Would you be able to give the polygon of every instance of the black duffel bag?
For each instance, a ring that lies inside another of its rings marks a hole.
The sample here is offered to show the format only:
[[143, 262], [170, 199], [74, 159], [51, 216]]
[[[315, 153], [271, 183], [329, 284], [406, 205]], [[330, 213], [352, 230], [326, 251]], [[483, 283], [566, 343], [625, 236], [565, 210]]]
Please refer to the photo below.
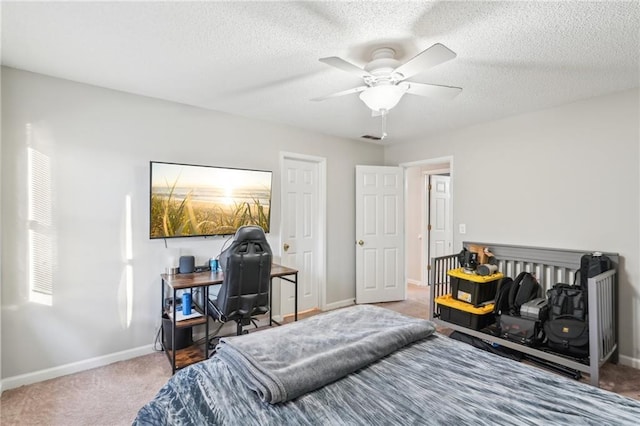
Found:
[[537, 346], [543, 341], [544, 335], [542, 329], [541, 322], [531, 319], [504, 314], [500, 316], [500, 332], [502, 338], [528, 346]]
[[557, 352], [579, 358], [586, 358], [589, 354], [589, 335], [588, 322], [583, 320], [576, 319], [575, 317], [570, 315], [557, 317], [551, 321], [544, 322], [544, 330], [547, 340], [547, 346]]

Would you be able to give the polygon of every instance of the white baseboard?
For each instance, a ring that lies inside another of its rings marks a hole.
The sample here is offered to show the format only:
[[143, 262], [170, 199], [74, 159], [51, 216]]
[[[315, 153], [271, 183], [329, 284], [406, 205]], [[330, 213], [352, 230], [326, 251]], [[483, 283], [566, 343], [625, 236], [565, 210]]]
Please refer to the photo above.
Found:
[[6, 378], [1, 381], [0, 387], [3, 391], [71, 374], [111, 364], [115, 362], [126, 360], [141, 356], [147, 355], [154, 352], [153, 345], [144, 346], [111, 354], [72, 363], [60, 366], [20, 375]]
[[325, 305], [322, 309], [323, 311], [327, 311], [341, 308], [353, 305], [355, 304], [355, 300], [353, 299], [346, 299], [344, 300], [330, 303]]
[[619, 355], [619, 362], [620, 364], [638, 369], [640, 369], [640, 359], [630, 357], [622, 355]]
[[406, 281], [410, 284], [416, 285], [419, 286], [423, 286], [422, 282], [419, 280], [409, 279]]

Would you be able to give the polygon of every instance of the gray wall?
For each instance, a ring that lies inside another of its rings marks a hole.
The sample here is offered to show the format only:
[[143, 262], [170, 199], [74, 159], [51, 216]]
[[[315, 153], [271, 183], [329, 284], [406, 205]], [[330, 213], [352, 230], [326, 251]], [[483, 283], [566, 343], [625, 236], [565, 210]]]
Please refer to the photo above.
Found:
[[[271, 243], [279, 245], [280, 219], [280, 151], [293, 152], [327, 158], [327, 262], [327, 303], [335, 303], [355, 297], [355, 257], [353, 248], [355, 205], [355, 164], [383, 164], [383, 149], [378, 145], [334, 138], [186, 106], [94, 87], [3, 67], [2, 82], [2, 259], [2, 378], [11, 377], [149, 345], [153, 342], [159, 322], [160, 278], [169, 257], [181, 254], [194, 254], [200, 262], [219, 252], [223, 238], [169, 240], [167, 249], [161, 240], [148, 240], [149, 160], [274, 170]], [[46, 306], [28, 302], [28, 284], [26, 276], [27, 239], [26, 150], [28, 144], [48, 156], [51, 162], [53, 259], [53, 306]], [[131, 198], [133, 259], [125, 257], [125, 197]], [[127, 267], [132, 271], [131, 287], [127, 287]]]
[[[640, 185], [639, 167], [640, 123], [639, 90], [633, 90], [479, 125], [401, 145], [388, 145], [385, 150], [385, 164], [389, 165], [453, 155], [453, 171], [454, 247], [460, 249], [462, 240], [466, 240], [585, 250], [617, 251], [622, 257], [620, 276], [620, 347], [624, 362], [640, 368], [640, 232], [639, 219]], [[466, 223], [467, 235], [457, 234], [459, 223]]]
[[[2, 244], [0, 244], [0, 307], [2, 306], [2, 295], [3, 281], [2, 276], [3, 274], [2, 261], [1, 262], [3, 250], [2, 249]], [[2, 343], [1, 334], [0, 335], [0, 394], [3, 389], [1, 378], [2, 378]], [[0, 243], [2, 240], [2, 209], [0, 204]], [[0, 178], [2, 175], [2, 147], [0, 144]], [[0, 101], [0, 131], [2, 128], [2, 104]], [[2, 312], [0, 308], [0, 333], [1, 333], [2, 329]], [[2, 186], [0, 183], [0, 200], [3, 200], [2, 193]], [[0, 100], [2, 96], [2, 89], [0, 83]], [[2, 72], [2, 68], [0, 68], [0, 79]]]

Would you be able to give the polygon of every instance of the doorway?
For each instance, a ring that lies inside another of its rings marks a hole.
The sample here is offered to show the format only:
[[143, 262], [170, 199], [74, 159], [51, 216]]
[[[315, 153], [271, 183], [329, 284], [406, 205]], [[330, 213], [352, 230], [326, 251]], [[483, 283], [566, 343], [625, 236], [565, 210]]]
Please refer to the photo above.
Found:
[[407, 283], [424, 286], [428, 285], [430, 260], [432, 257], [445, 255], [453, 253], [453, 187], [452, 183], [453, 169], [453, 157], [444, 157], [401, 164], [405, 168], [406, 190], [406, 224], [405, 231], [406, 269]]

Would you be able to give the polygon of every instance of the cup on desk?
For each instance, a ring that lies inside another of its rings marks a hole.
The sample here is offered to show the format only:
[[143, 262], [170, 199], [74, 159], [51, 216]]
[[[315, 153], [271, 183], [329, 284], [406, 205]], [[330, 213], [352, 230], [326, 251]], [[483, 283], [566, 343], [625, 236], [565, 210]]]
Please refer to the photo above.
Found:
[[220, 262], [216, 259], [212, 259], [214, 258], [210, 259], [210, 268], [211, 272], [215, 272], [214, 273], [218, 271], [219, 263]]
[[182, 294], [182, 311], [183, 315], [190, 315], [191, 313], [191, 294], [186, 292]]

